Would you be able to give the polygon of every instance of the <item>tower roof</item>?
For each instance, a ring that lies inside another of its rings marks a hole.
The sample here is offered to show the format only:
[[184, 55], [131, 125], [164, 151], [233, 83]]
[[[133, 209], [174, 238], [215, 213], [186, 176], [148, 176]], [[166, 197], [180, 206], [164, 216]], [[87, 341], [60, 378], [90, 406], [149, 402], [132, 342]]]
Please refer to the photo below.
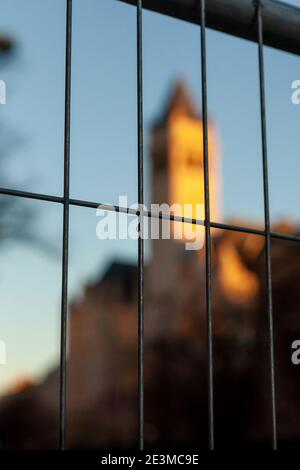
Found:
[[195, 118], [199, 118], [199, 114], [197, 112], [194, 101], [191, 96], [185, 83], [183, 80], [177, 80], [174, 84], [168, 97], [167, 101], [159, 118], [154, 123], [154, 127], [164, 124], [168, 119], [171, 114], [175, 111], [186, 115]]

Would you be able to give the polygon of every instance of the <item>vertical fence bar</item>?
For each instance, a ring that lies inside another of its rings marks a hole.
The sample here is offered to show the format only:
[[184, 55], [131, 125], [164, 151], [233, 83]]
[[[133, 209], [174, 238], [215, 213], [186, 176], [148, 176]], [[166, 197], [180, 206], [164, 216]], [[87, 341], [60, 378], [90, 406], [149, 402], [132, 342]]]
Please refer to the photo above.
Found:
[[137, 3], [137, 101], [138, 107], [137, 111], [138, 125], [138, 193], [139, 215], [139, 228], [138, 251], [138, 382], [139, 404], [139, 446], [140, 450], [144, 450], [144, 251], [143, 228], [144, 185], [143, 164], [143, 75], [142, 52], [142, 0], [138, 0]]
[[203, 132], [203, 149], [204, 171], [204, 188], [205, 210], [205, 246], [206, 252], [205, 256], [206, 266], [206, 304], [207, 326], [208, 356], [208, 397], [209, 401], [208, 406], [209, 444], [210, 450], [214, 450], [214, 395], [213, 372], [213, 335], [212, 312], [211, 283], [212, 278], [211, 271], [211, 236], [210, 213], [209, 169], [208, 140], [208, 122], [207, 99], [207, 75], [206, 52], [206, 21], [205, 0], [200, 0], [200, 15], [201, 37], [201, 66], [202, 88], [202, 110]]
[[261, 1], [258, 0], [257, 5], [258, 50], [259, 72], [260, 100], [261, 122], [262, 150], [263, 174], [264, 209], [265, 229], [265, 256], [267, 283], [268, 314], [269, 330], [269, 352], [270, 374], [271, 396], [272, 430], [272, 446], [273, 450], [277, 450], [277, 433], [276, 410], [275, 366], [274, 351], [273, 307], [272, 292], [271, 238], [270, 235], [270, 219], [269, 196], [268, 166], [267, 155], [267, 142], [266, 119], [265, 92], [264, 62], [263, 47], [263, 27], [262, 8]]
[[68, 285], [68, 258], [69, 236], [69, 205], [70, 159], [70, 132], [71, 110], [71, 50], [72, 28], [72, 0], [67, 0], [66, 5], [66, 51], [65, 74], [65, 111], [64, 134], [64, 189], [63, 212], [63, 230], [62, 253], [62, 280], [61, 315], [61, 332], [60, 355], [60, 402], [59, 406], [60, 410], [59, 417], [59, 449], [65, 450], [66, 420], [66, 407], [67, 367], [67, 307]]

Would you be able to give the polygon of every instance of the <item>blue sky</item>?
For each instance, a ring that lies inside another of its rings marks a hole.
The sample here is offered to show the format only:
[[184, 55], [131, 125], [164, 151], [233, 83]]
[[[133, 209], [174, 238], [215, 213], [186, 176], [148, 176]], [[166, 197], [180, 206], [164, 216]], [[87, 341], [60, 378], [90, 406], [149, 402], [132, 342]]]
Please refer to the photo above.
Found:
[[[137, 189], [136, 156], [136, 63], [135, 8], [113, 0], [74, 0], [71, 155], [71, 197], [111, 203], [117, 202], [119, 194], [127, 194], [130, 203], [136, 201]], [[61, 195], [63, 190], [63, 148], [65, 1], [59, 0], [1, 0], [0, 33], [12, 35], [16, 42], [16, 53], [13, 61], [0, 69], [0, 78], [7, 82], [7, 104], [0, 109], [0, 122], [13, 133], [15, 144], [5, 161], [5, 174], [0, 172], [0, 184], [16, 188]], [[0, 249], [1, 264], [0, 287], [1, 300], [0, 339], [6, 340], [8, 364], [0, 367], [0, 390], [20, 375], [36, 376], [56, 361], [59, 350], [61, 207], [29, 200], [28, 205], [37, 214], [33, 230], [54, 247], [54, 256], [26, 244], [9, 243]], [[222, 202], [224, 219], [241, 218], [263, 224], [263, 210], [257, 55], [257, 45], [218, 32], [207, 31], [209, 112], [218, 127], [222, 148]], [[300, 107], [291, 104], [291, 82], [300, 78], [300, 58], [290, 54], [265, 48], [271, 212], [273, 222], [285, 216], [299, 222], [299, 161], [299, 135]], [[144, 108], [145, 150], [147, 155], [149, 126], [159, 113], [174, 80], [180, 78], [185, 80], [200, 110], [201, 103], [200, 42], [199, 27], [144, 11]], [[136, 243], [127, 241], [100, 242], [95, 235], [96, 219], [94, 210], [72, 208], [70, 224], [70, 299], [79, 293], [85, 282], [100, 273], [113, 255], [135, 260], [137, 250]], [[146, 191], [150, 199], [149, 172], [146, 164]], [[300, 7], [300, 0], [290, 1]]]

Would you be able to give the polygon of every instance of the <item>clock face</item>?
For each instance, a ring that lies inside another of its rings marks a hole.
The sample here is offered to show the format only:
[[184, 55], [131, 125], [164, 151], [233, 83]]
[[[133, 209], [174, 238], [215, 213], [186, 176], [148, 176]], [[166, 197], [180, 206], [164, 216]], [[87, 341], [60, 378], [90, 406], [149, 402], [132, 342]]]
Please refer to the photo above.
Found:
[[[191, 118], [185, 115], [174, 113], [170, 120], [169, 127], [169, 205], [175, 204], [178, 205], [174, 215], [184, 216], [190, 218], [204, 219], [204, 182], [203, 159], [203, 134], [202, 123], [199, 119]], [[184, 227], [184, 234], [189, 237], [196, 236], [196, 230], [203, 230], [203, 227], [187, 224], [183, 227], [181, 223], [174, 223], [174, 238], [180, 238], [180, 234]], [[209, 153], [212, 152], [211, 139], [209, 137]], [[184, 236], [184, 240], [188, 237]]]

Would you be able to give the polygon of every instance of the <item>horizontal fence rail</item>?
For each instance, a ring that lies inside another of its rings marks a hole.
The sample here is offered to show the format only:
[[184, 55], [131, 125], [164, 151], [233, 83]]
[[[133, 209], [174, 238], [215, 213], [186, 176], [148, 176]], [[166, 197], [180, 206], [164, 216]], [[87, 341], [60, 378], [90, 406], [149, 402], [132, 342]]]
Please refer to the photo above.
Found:
[[[256, 42], [257, 42], [257, 29], [256, 18], [257, 4], [256, 0], [210, 0], [206, 2], [206, 26], [213, 29]], [[300, 8], [273, 0], [262, 0], [262, 13], [264, 25], [264, 45], [271, 46], [282, 50], [300, 55]], [[199, 0], [143, 0], [143, 8], [200, 25], [200, 4]], [[116, 0], [135, 5], [137, 0]]]
[[[84, 207], [94, 209], [99, 208], [103, 210], [127, 214], [131, 216], [139, 216], [140, 210], [116, 205], [87, 200], [83, 200], [74, 198], [69, 198], [69, 205], [71, 206]], [[0, 194], [9, 196], [55, 203], [64, 204], [64, 197], [12, 189], [0, 187]], [[202, 219], [185, 218], [176, 215], [144, 210], [143, 215], [144, 217], [155, 218], [177, 222], [182, 222], [190, 224], [204, 226], [206, 222]], [[223, 230], [242, 232], [265, 237], [266, 233], [264, 229], [260, 229], [232, 224], [210, 221], [211, 227]], [[271, 238], [289, 241], [300, 242], [300, 235], [270, 231]]]

